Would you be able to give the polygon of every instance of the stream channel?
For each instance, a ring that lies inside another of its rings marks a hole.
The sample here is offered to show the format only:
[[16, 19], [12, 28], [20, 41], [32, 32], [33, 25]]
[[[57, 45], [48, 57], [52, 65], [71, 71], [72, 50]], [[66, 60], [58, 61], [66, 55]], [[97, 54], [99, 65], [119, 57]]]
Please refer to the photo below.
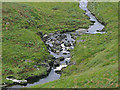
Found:
[[[102, 29], [103, 31], [104, 25], [101, 24], [95, 17], [87, 8], [88, 1], [86, 0], [82, 0], [80, 1], [79, 2], [79, 7], [85, 11], [86, 12], [85, 14], [89, 17], [91, 22], [94, 22], [94, 24], [90, 26], [87, 30], [85, 29], [79, 29], [74, 32], [75, 33], [71, 32], [61, 33], [62, 32], [51, 33], [48, 35], [44, 35], [43, 37], [44, 41], [48, 48], [48, 52], [49, 51], [51, 55], [53, 55], [55, 59], [54, 62], [53, 66], [49, 74], [44, 78], [40, 79], [38, 78], [37, 82], [31, 83], [27, 83], [27, 85], [26, 86], [22, 85], [13, 85], [7, 88], [7, 90], [13, 90], [11, 89], [16, 88], [20, 89], [18, 88], [28, 87], [36, 85], [45, 83], [56, 80], [60, 79], [61, 73], [60, 74], [61, 69], [67, 67], [70, 63], [71, 56], [70, 54], [70, 50], [73, 49], [74, 49], [75, 43], [75, 38], [80, 35], [78, 35], [79, 33], [77, 32], [82, 31], [82, 33], [91, 34], [101, 33], [101, 34], [106, 32], [101, 32]], [[58, 65], [58, 63], [57, 58], [61, 58]]]

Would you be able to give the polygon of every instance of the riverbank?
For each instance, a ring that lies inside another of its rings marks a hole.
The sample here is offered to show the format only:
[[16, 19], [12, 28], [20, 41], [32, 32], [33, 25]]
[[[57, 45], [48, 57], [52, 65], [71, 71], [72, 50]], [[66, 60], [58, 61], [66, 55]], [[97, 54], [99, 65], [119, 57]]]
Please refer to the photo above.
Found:
[[101, 22], [105, 23], [105, 29], [103, 29], [107, 32], [104, 34], [85, 35], [81, 35], [83, 36], [77, 38], [78, 42], [77, 40], [76, 45], [73, 51], [71, 51], [72, 57], [71, 61], [74, 62], [76, 62], [76, 65], [69, 66], [65, 69], [62, 71], [62, 75], [60, 80], [58, 80], [40, 85], [37, 85], [30, 88], [118, 88], [118, 3], [108, 2], [100, 2], [92, 3], [90, 2], [88, 6], [88, 7], [91, 11]]
[[45, 68], [46, 63], [47, 65], [48, 66], [49, 63], [53, 61], [53, 58], [49, 53], [45, 45], [41, 39], [39, 35], [42, 31], [42, 34], [52, 33], [58, 31], [69, 31], [76, 30], [79, 28], [88, 28], [90, 22], [87, 16], [84, 15], [84, 11], [82, 10], [78, 7], [79, 3], [3, 3], [3, 30], [3, 35], [2, 40], [3, 38], [2, 45], [2, 62], [3, 66], [2, 67], [2, 83], [10, 84], [13, 83], [13, 82], [6, 79], [7, 77], [11, 77], [19, 80], [29, 78], [27, 77], [46, 75], [48, 67], [46, 67]]

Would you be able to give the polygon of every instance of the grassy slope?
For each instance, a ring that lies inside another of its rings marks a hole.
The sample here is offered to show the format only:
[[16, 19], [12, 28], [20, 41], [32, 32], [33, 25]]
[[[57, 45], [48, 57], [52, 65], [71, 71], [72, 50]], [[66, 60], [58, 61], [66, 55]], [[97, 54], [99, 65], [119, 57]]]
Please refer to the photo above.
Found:
[[104, 22], [105, 23], [106, 23], [105, 29], [107, 33], [106, 34], [86, 35], [82, 35], [82, 36], [77, 38], [77, 40], [85, 40], [85, 42], [82, 42], [76, 43], [76, 47], [75, 48], [72, 52], [72, 56], [73, 56], [71, 61], [77, 62], [76, 63], [76, 65], [74, 65], [70, 66], [63, 70], [63, 73], [61, 78], [62, 79], [51, 82], [45, 84], [39, 85], [34, 86], [33, 88], [113, 88], [118, 87], [118, 3], [112, 3], [99, 2], [95, 3], [89, 3], [89, 7], [88, 7], [96, 16], [99, 20]]
[[[2, 57], [1, 59], [2, 53], [2, 14], [0, 12], [0, 84], [2, 83]], [[0, 2], [0, 9], [2, 9], [2, 6]], [[1, 85], [0, 85], [0, 89], [1, 89]]]
[[[44, 67], [40, 67], [39, 66], [40, 70], [37, 70], [37, 69], [33, 67], [36, 63], [41, 63], [45, 61], [49, 55], [47, 49], [41, 39], [36, 33], [39, 31], [43, 32], [44, 33], [48, 33], [57, 31], [70, 30], [74, 30], [80, 28], [80, 27], [87, 28], [90, 23], [87, 16], [86, 18], [84, 14], [84, 11], [80, 10], [78, 6], [78, 3], [3, 3], [3, 45], [2, 43], [3, 48], [2, 49], [3, 53], [2, 57], [3, 63], [3, 83], [6, 82], [8, 83], [5, 78], [8, 76], [13, 76], [18, 79], [22, 79], [31, 76], [31, 74], [37, 75], [41, 74], [46, 73], [46, 69]], [[29, 60], [32, 62], [25, 62], [25, 60]], [[62, 4], [62, 8], [61, 6]]]

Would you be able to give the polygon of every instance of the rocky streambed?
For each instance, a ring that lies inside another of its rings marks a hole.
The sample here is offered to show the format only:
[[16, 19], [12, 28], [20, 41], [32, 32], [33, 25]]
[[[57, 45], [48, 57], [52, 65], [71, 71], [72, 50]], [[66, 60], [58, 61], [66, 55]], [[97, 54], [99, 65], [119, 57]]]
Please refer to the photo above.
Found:
[[[38, 80], [32, 83], [28, 83], [24, 86], [20, 85], [14, 85], [8, 88], [8, 89], [13, 88], [19, 88], [28, 87], [36, 85], [41, 84], [52, 81], [59, 79], [61, 75], [61, 71], [62, 69], [68, 67], [66, 66], [75, 64], [75, 62], [71, 62], [70, 59], [71, 59], [70, 50], [74, 49], [75, 43], [75, 39], [82, 34], [93, 34], [100, 33], [102, 34], [106, 32], [101, 32], [102, 29], [103, 31], [104, 26], [105, 25], [103, 25], [96, 19], [94, 15], [92, 15], [90, 11], [87, 8], [88, 1], [86, 0], [82, 0], [78, 3], [80, 3], [79, 6], [82, 9], [87, 13], [84, 13], [88, 16], [89, 16], [91, 22], [94, 22], [93, 26], [92, 24], [88, 29], [79, 29], [74, 32], [59, 32], [58, 30], [58, 32], [42, 35], [42, 33], [41, 32], [37, 33], [40, 34], [43, 41], [48, 49], [49, 52], [52, 56], [53, 54], [54, 59], [53, 63], [49, 71], [48, 76], [45, 77], [41, 79], [39, 78], [34, 78], [30, 80], [32, 80], [36, 79]], [[78, 40], [77, 42], [83, 42], [82, 40]]]
[[75, 32], [59, 32], [58, 30], [58, 32], [42, 35], [40, 31], [39, 33], [41, 34], [41, 37], [46, 46], [47, 47], [50, 54], [53, 55], [54, 59], [52, 66], [48, 75], [48, 76], [45, 77], [41, 79], [39, 78], [33, 77], [35, 78], [30, 78], [32, 82], [32, 80], [34, 81], [34, 79], [39, 79], [36, 81], [32, 83], [28, 83], [23, 85], [18, 84], [20, 85], [13, 85], [8, 88], [20, 88], [33, 86], [39, 84], [41, 84], [52, 81], [59, 79], [61, 75], [61, 71], [62, 69], [67, 67], [68, 65], [72, 65], [76, 63], [74, 62], [70, 62], [71, 57], [70, 52], [70, 50], [74, 49], [75, 43], [75, 39], [83, 33], [83, 31], [88, 31], [85, 29], [80, 29]]
[[[8, 89], [13, 88], [20, 88], [33, 86], [39, 84], [41, 84], [52, 81], [59, 79], [61, 75], [61, 71], [62, 69], [67, 67], [68, 65], [72, 65], [76, 63], [74, 62], [70, 62], [71, 57], [70, 52], [70, 50], [74, 49], [75, 43], [75, 39], [83, 33], [81, 32], [86, 30], [87, 31], [86, 29], [80, 29], [75, 32], [58, 32], [42, 35], [41, 36], [42, 39], [48, 49], [49, 52], [52, 56], [53, 54], [54, 60], [52, 66], [48, 75], [48, 76], [45, 77], [41, 79], [42, 78], [34, 77], [35, 78], [30, 78], [31, 80], [32, 82], [32, 80], [36, 82], [30, 83], [29, 83], [21, 85], [20, 84], [18, 85], [13, 85], [7, 88], [10, 88]], [[39, 79], [37, 81], [33, 80], [35, 79]], [[19, 80], [17, 82], [21, 81], [21, 82], [23, 81]], [[79, 34], [78, 32], [79, 30]]]

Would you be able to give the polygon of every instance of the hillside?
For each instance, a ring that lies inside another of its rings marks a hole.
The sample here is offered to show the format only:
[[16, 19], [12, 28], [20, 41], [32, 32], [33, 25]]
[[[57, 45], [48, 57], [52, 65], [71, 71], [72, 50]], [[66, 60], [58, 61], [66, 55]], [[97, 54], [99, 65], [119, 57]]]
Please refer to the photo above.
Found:
[[103, 29], [107, 32], [104, 34], [86, 35], [82, 35], [82, 36], [77, 38], [77, 40], [84, 40], [84, 42], [76, 42], [76, 45], [73, 51], [71, 51], [72, 55], [72, 59], [71, 60], [72, 62], [76, 62], [76, 65], [69, 66], [65, 69], [64, 69], [60, 80], [58, 80], [40, 85], [37, 85], [30, 88], [117, 88], [118, 86], [118, 3], [108, 2], [96, 2], [92, 3], [90, 2], [88, 6], [88, 7], [90, 10], [98, 19], [99, 20], [105, 24], [105, 29]]
[[51, 55], [49, 53], [45, 45], [38, 34], [36, 33], [41, 32], [44, 34], [59, 31], [68, 31], [75, 30], [79, 28], [88, 28], [90, 22], [87, 16], [84, 15], [84, 11], [82, 10], [78, 7], [78, 3], [14, 3], [10, 2], [12, 3], [3, 3], [3, 7], [2, 10], [3, 15], [2, 30], [3, 30], [2, 37], [2, 64], [3, 64], [2, 69], [2, 73], [3, 79], [2, 83], [13, 83], [5, 79], [7, 78], [5, 77], [12, 76], [17, 79], [25, 79], [32, 76], [37, 75], [45, 75], [47, 74], [46, 69], [46, 67], [40, 66], [35, 66], [38, 64], [44, 64], [49, 63], [53, 60]]

